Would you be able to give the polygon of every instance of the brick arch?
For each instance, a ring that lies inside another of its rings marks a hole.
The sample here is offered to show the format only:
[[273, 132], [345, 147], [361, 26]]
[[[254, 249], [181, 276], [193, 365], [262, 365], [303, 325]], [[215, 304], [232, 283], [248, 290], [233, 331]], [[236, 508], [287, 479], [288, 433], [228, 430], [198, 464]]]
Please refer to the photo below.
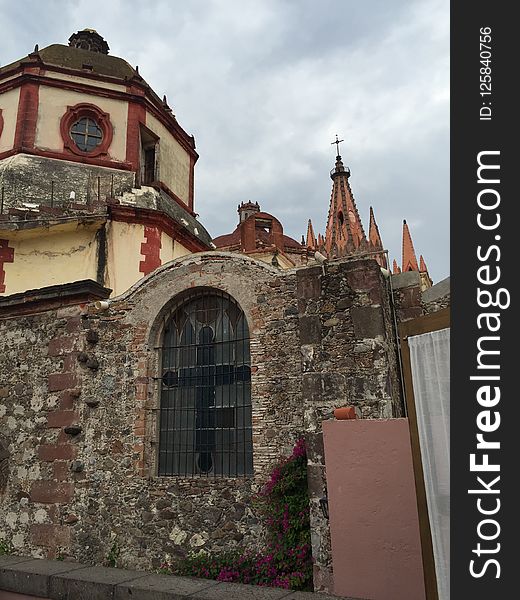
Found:
[[165, 303], [154, 317], [150, 327], [149, 344], [150, 348], [156, 348], [162, 345], [163, 341], [163, 332], [165, 323], [174, 311], [176, 307], [181, 305], [184, 301], [197, 292], [203, 293], [205, 292], [219, 294], [228, 294], [234, 301], [243, 313], [245, 317], [248, 326], [250, 329], [250, 323], [251, 315], [243, 309], [240, 302], [236, 299], [231, 292], [214, 286], [202, 285], [203, 286], [188, 287], [180, 291], [171, 298]]
[[[238, 303], [248, 323], [250, 336], [252, 403], [253, 415], [258, 415], [267, 410], [271, 403], [259, 377], [261, 369], [272, 370], [271, 364], [277, 358], [263, 356], [263, 350], [271, 344], [267, 340], [270, 318], [278, 319], [281, 324], [285, 319], [284, 310], [287, 305], [295, 303], [293, 287], [284, 293], [282, 289], [288, 277], [296, 286], [296, 274], [284, 272], [260, 261], [232, 253], [220, 252], [208, 252], [188, 256], [160, 267], [119, 297], [112, 299], [111, 303], [116, 311], [118, 304], [131, 307], [122, 325], [131, 327], [133, 334], [132, 347], [139, 348], [139, 368], [135, 380], [135, 415], [134, 432], [139, 439], [135, 445], [140, 457], [137, 463], [137, 471], [144, 476], [156, 476], [157, 470], [156, 442], [158, 438], [157, 421], [157, 411], [159, 400], [157, 375], [160, 366], [158, 349], [162, 343], [162, 327], [165, 318], [175, 301], [190, 290], [201, 288], [217, 289], [227, 293]], [[254, 478], [264, 470], [268, 460], [264, 457], [259, 461], [254, 462]], [[284, 339], [290, 346], [294, 345], [297, 364], [295, 368], [299, 371], [299, 360], [296, 346], [297, 340]], [[295, 319], [293, 311], [289, 319]]]

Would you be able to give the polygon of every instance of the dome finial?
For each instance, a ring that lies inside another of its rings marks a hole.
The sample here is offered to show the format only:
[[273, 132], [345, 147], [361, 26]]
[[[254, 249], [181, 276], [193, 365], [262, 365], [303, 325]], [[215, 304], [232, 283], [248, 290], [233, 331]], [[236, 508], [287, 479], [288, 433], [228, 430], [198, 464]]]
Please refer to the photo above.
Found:
[[102, 36], [93, 29], [86, 28], [71, 35], [69, 39], [69, 46], [98, 53], [107, 54], [109, 53], [109, 46]]

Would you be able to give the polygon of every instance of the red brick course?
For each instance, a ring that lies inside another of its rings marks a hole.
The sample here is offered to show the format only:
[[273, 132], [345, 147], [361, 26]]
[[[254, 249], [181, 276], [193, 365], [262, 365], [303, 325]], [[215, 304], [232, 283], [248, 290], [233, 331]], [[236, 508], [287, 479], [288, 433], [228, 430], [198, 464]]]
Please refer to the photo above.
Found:
[[75, 387], [77, 383], [77, 379], [75, 374], [71, 373], [55, 373], [48, 376], [48, 387], [49, 391], [60, 391]]
[[77, 447], [70, 444], [43, 444], [39, 446], [38, 451], [39, 458], [43, 461], [47, 462], [51, 462], [55, 460], [71, 460], [75, 458], [77, 454]]
[[63, 503], [67, 503], [72, 500], [74, 493], [74, 483], [60, 482], [59, 483], [47, 480], [39, 480], [41, 481], [36, 481], [31, 485], [30, 496], [31, 502], [36, 502], [48, 504]]
[[68, 426], [77, 423], [79, 416], [77, 412], [70, 410], [60, 410], [49, 413], [47, 417], [47, 428], [59, 428]]
[[30, 534], [31, 540], [34, 544], [47, 547], [68, 546], [70, 542], [70, 527], [54, 524], [32, 524], [30, 530]]
[[48, 355], [53, 357], [62, 355], [67, 354], [72, 351], [74, 345], [75, 339], [71, 337], [59, 337], [53, 339], [49, 342], [48, 349]]

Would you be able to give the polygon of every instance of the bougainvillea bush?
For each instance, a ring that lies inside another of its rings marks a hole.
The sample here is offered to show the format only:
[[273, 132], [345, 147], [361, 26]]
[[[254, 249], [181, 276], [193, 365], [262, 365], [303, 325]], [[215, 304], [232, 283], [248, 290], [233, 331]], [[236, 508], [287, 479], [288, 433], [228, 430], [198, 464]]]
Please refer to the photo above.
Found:
[[172, 574], [208, 578], [220, 581], [244, 583], [298, 590], [312, 590], [312, 563], [310, 539], [309, 504], [307, 485], [306, 453], [304, 440], [300, 439], [296, 444], [290, 457], [283, 460], [274, 468], [269, 479], [255, 500], [255, 506], [264, 520], [268, 533], [266, 548], [261, 552], [244, 551], [215, 555], [208, 554], [203, 551], [176, 562], [164, 564], [161, 570]]

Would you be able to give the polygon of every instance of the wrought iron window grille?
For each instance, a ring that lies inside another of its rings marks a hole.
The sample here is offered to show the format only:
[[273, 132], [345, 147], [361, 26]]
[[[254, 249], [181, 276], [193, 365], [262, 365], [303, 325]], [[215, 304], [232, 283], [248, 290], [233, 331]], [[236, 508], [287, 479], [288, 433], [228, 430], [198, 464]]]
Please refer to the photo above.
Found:
[[165, 321], [161, 358], [160, 391], [158, 472], [160, 476], [178, 476], [237, 477], [253, 475], [252, 446], [251, 381], [249, 330], [244, 314], [234, 299], [224, 292], [203, 289], [185, 295], [172, 309]]

